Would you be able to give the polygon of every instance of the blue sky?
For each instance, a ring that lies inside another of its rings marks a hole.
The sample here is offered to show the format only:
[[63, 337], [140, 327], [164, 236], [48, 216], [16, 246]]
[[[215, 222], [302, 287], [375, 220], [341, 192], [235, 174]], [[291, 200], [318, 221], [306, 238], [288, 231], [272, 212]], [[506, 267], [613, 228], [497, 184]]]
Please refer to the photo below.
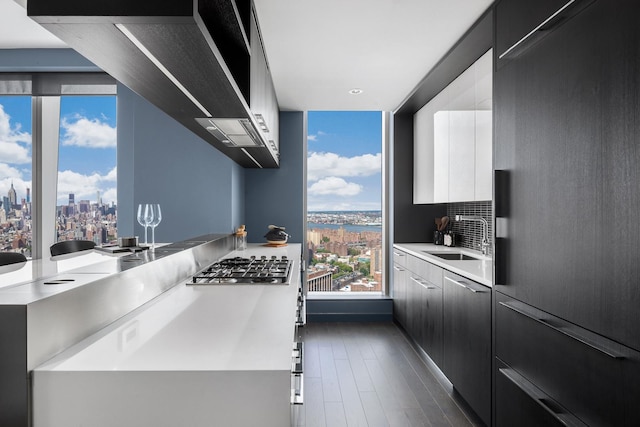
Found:
[[[58, 167], [58, 205], [67, 203], [69, 193], [74, 193], [76, 202], [80, 200], [96, 201], [98, 190], [104, 203], [116, 202], [116, 97], [82, 96], [61, 98], [60, 137]], [[0, 195], [5, 196], [13, 180], [19, 200], [26, 197], [26, 187], [32, 188], [31, 181], [31, 97], [10, 97], [0, 97]]]
[[[380, 112], [315, 112], [308, 113], [308, 210], [381, 210], [381, 195], [382, 133]], [[117, 202], [116, 181], [116, 97], [82, 97], [63, 97], [61, 101], [58, 190], [58, 204], [67, 204], [69, 193], [75, 193], [75, 201], [86, 200], [95, 201], [98, 190], [104, 203]], [[0, 195], [6, 195], [13, 180], [19, 199], [26, 197], [26, 188], [31, 187], [31, 97], [0, 97]]]
[[308, 113], [308, 139], [307, 206], [309, 211], [336, 210], [381, 210], [382, 129], [381, 112], [347, 112], [343, 111], [333, 112], [312, 111]]

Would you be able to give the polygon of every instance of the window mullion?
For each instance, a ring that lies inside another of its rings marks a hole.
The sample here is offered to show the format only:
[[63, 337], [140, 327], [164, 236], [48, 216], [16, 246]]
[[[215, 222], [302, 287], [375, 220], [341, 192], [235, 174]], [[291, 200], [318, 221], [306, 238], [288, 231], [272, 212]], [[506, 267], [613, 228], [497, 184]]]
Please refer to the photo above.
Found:
[[37, 259], [49, 257], [49, 248], [55, 241], [55, 221], [57, 190], [58, 152], [60, 109], [60, 96], [38, 96], [33, 98], [32, 105], [32, 121], [33, 125], [32, 154], [33, 158], [32, 171], [33, 200], [32, 207], [34, 219], [33, 224], [33, 258]]

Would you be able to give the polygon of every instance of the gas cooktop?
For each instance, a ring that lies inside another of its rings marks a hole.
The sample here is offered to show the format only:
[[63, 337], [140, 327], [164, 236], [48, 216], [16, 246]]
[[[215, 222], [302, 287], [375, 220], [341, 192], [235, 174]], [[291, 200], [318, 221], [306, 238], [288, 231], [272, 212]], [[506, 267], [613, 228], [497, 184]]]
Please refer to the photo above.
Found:
[[292, 268], [292, 261], [283, 256], [279, 258], [275, 256], [268, 257], [264, 256], [257, 257], [252, 255], [249, 259], [240, 257], [228, 258], [217, 261], [193, 276], [189, 285], [241, 284], [273, 284], [288, 285], [290, 281], [290, 276]]

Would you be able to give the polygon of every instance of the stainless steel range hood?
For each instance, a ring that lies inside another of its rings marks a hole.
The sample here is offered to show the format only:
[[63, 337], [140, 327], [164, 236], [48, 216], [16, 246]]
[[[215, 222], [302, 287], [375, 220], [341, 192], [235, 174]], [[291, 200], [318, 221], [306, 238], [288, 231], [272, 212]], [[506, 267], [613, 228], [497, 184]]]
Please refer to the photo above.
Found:
[[229, 147], [262, 147], [265, 145], [258, 135], [250, 120], [245, 118], [196, 118], [195, 120], [216, 138]]
[[[265, 112], [260, 109], [264, 104], [261, 91], [265, 83], [263, 70], [269, 67], [265, 64], [256, 64], [256, 49], [263, 53], [251, 0], [207, 0], [155, 2], [133, 2], [129, 0], [112, 0], [108, 2], [79, 2], [75, 0], [29, 0], [27, 7], [29, 16], [109, 74], [159, 108], [239, 164], [245, 167], [279, 167], [277, 136], [272, 144], [274, 132], [268, 133], [258, 119]], [[272, 83], [268, 74], [268, 83]]]

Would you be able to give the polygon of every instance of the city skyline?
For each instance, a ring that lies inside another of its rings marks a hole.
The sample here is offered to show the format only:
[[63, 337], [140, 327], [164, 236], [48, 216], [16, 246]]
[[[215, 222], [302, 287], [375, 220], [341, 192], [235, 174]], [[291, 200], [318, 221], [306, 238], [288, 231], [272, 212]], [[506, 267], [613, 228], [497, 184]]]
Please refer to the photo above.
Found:
[[[69, 193], [75, 194], [77, 199], [95, 201], [98, 190], [104, 204], [117, 203], [116, 168], [116, 96], [65, 96], [61, 98], [57, 205], [64, 205]], [[19, 201], [26, 197], [26, 188], [32, 189], [31, 162], [31, 123], [31, 96], [2, 96], [0, 100], [0, 194], [6, 195], [13, 182]]]

